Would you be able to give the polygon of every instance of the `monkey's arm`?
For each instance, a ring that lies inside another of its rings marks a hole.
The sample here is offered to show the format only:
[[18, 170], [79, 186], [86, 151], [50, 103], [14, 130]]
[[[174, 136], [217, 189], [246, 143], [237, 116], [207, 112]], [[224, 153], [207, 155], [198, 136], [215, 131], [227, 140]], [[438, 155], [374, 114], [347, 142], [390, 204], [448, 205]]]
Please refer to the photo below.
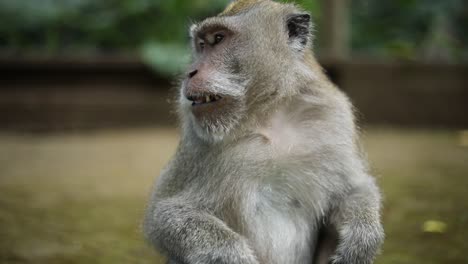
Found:
[[170, 198], [159, 201], [151, 207], [147, 213], [146, 219], [144, 225], [144, 230], [148, 240], [161, 250], [167, 254], [169, 258], [185, 264], [200, 263], [212, 264], [216, 263], [249, 264], [258, 264], [252, 251], [249, 247], [245, 238], [231, 230], [224, 222], [212, 215], [204, 211], [198, 209], [188, 204], [186, 200], [179, 198]]
[[338, 239], [338, 244], [336, 250], [331, 259], [331, 264], [372, 264], [384, 239], [384, 234], [380, 219], [380, 206], [381, 200], [379, 191], [372, 178], [370, 178], [367, 182], [361, 186], [355, 187], [349, 194], [340, 201], [330, 216], [330, 224], [336, 228]]

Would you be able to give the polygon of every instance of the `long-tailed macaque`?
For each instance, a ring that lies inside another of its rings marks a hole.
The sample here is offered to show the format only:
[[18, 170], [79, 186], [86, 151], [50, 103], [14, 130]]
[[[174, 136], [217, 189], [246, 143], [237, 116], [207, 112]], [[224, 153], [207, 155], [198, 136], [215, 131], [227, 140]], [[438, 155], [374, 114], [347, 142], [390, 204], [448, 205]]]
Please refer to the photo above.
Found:
[[311, 49], [312, 36], [310, 15], [292, 4], [282, 4], [268, 0], [239, 0], [231, 3], [222, 13], [194, 25], [190, 28], [193, 50], [193, 61], [181, 84], [178, 108], [181, 124], [181, 139], [176, 153], [159, 177], [149, 203], [144, 222], [144, 232], [147, 239], [173, 263], [188, 264], [308, 264], [314, 263], [353, 264], [371, 264], [384, 238], [380, 217], [381, 200], [379, 190], [366, 167], [366, 162], [360, 151], [352, 106], [347, 97], [329, 81], [315, 59]]

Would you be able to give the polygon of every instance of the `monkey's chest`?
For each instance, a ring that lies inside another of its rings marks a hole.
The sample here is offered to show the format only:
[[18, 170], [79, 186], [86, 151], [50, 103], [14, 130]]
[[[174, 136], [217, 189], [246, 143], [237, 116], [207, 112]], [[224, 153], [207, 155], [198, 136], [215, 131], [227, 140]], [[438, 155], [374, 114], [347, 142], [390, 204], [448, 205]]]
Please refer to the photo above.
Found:
[[198, 179], [194, 181], [185, 181], [190, 190], [198, 190], [191, 193], [195, 200], [203, 202], [203, 208], [210, 208], [213, 213], [233, 230], [247, 238], [262, 263], [275, 264], [308, 264], [312, 263], [313, 250], [316, 238], [311, 204], [319, 197], [309, 196], [320, 193], [311, 191], [306, 179], [297, 180], [298, 172], [289, 167], [286, 169], [272, 157], [271, 150], [264, 146], [260, 140], [254, 152], [245, 153], [234, 149], [222, 152], [217, 155], [211, 155], [207, 154], [207, 158], [199, 160], [198, 166], [186, 171], [189, 179]]
[[280, 264], [280, 263], [303, 264], [308, 264], [312, 263], [312, 259], [315, 240], [313, 227], [309, 221], [304, 216], [299, 208], [289, 208], [287, 204], [277, 205], [274, 204], [263, 197], [259, 196], [257, 201], [252, 201], [256, 206], [250, 211], [245, 211], [246, 230], [245, 235], [250, 241], [262, 263]]

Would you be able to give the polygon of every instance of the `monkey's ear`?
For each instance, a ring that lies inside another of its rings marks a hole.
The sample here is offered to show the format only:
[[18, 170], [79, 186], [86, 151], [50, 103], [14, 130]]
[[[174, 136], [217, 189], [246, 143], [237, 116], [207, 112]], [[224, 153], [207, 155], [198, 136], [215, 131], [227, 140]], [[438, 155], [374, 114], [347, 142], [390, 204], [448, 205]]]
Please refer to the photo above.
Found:
[[292, 14], [287, 17], [287, 27], [289, 38], [289, 43], [292, 48], [298, 51], [302, 51], [309, 43], [311, 35], [311, 16], [305, 12], [301, 14]]

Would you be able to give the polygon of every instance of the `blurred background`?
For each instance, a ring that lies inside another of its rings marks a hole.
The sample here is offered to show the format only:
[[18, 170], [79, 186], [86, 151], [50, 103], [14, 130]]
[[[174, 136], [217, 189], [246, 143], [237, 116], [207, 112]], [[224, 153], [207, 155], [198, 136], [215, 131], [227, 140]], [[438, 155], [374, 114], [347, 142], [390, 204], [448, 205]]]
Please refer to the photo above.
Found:
[[[147, 197], [153, 181], [175, 150], [179, 135], [174, 109], [174, 97], [177, 86], [177, 78], [189, 60], [187, 27], [190, 23], [221, 12], [228, 0], [0, 0], [0, 263], [164, 263], [144, 242], [140, 232], [140, 224]], [[316, 31], [314, 50], [330, 78], [350, 96], [356, 107], [365, 148], [369, 155], [371, 169], [383, 190], [384, 200], [383, 216], [387, 237], [382, 253], [376, 261], [380, 264], [425, 263], [468, 263], [468, 47], [468, 2], [464, 0], [293, 0], [313, 14]]]

